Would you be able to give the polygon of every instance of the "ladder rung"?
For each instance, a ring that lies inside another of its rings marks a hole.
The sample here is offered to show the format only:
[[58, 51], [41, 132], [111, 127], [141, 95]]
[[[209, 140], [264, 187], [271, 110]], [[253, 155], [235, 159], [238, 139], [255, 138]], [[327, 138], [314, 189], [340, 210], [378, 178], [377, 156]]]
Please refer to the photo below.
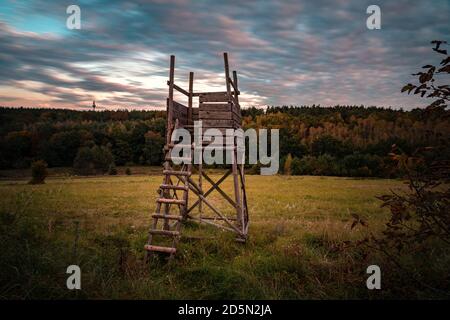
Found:
[[154, 230], [150, 230], [149, 233], [156, 235], [176, 236], [179, 236], [179, 232], [178, 231], [174, 231], [164, 230], [152, 229]]
[[175, 171], [169, 170], [165, 170], [164, 169], [163, 174], [171, 175], [186, 176], [190, 176], [191, 174], [191, 172], [185, 171]]
[[146, 245], [144, 246], [145, 250], [150, 251], [154, 251], [168, 253], [172, 254], [176, 252], [176, 248], [171, 247], [167, 247], [151, 245]]
[[155, 213], [157, 214], [152, 214], [153, 219], [154, 218], [157, 218], [173, 220], [179, 220], [179, 221], [183, 219], [183, 217], [178, 215], [171, 215], [159, 214]]
[[161, 187], [159, 188], [164, 189], [168, 189], [179, 190], [183, 190], [187, 191], [188, 189], [188, 187], [180, 185], [173, 185], [167, 184], [163, 184], [159, 186]]
[[179, 204], [183, 205], [185, 204], [185, 200], [179, 199], [172, 199], [160, 198], [156, 200], [158, 201], [156, 202], [162, 203], [175, 204]]

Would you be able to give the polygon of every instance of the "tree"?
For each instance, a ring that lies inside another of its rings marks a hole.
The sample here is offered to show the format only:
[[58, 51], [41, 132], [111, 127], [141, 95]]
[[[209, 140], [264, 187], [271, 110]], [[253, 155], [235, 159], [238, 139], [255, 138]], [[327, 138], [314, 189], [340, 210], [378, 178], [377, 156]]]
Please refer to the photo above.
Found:
[[165, 139], [159, 134], [153, 131], [148, 131], [145, 135], [145, 145], [143, 149], [143, 160], [145, 164], [154, 165], [160, 165], [163, 159], [163, 150]]
[[31, 170], [32, 178], [29, 183], [32, 184], [41, 184], [45, 183], [45, 180], [48, 175], [47, 164], [45, 161], [41, 160], [36, 160], [38, 161], [33, 162], [31, 166]]
[[[450, 285], [448, 275], [448, 263], [441, 274], [433, 274], [433, 284], [427, 279], [423, 279], [421, 275], [403, 266], [406, 260], [401, 257], [406, 254], [415, 256], [422, 261], [425, 259], [429, 265], [438, 265], [447, 258], [441, 255], [450, 252], [450, 162], [448, 157], [450, 145], [447, 138], [436, 140], [436, 144], [418, 148], [411, 154], [405, 152], [394, 145], [390, 155], [405, 175], [409, 189], [404, 193], [394, 192], [377, 197], [382, 201], [382, 206], [388, 208], [390, 213], [389, 219], [380, 235], [376, 235], [372, 232], [365, 238], [358, 242], [359, 245], [382, 252], [392, 262], [412, 279], [414, 285], [438, 292], [447, 292]], [[423, 111], [423, 117], [429, 118], [446, 116], [450, 97], [450, 85], [435, 85], [435, 74], [450, 74], [450, 59], [446, 51], [439, 47], [446, 42], [440, 41], [432, 41], [437, 46], [432, 50], [447, 56], [442, 61], [439, 69], [431, 65], [422, 66], [428, 71], [414, 74], [418, 79], [419, 85], [407, 84], [402, 90], [425, 96], [435, 100]], [[366, 225], [358, 215], [354, 215], [353, 227], [360, 223]]]
[[114, 161], [113, 156], [111, 152], [107, 147], [103, 146], [95, 146], [91, 148], [87, 147], [82, 147], [79, 149], [74, 161], [73, 167], [74, 167], [76, 173], [84, 175], [90, 175], [98, 173], [107, 173]]
[[290, 175], [292, 174], [292, 170], [291, 168], [292, 164], [292, 160], [293, 160], [291, 155], [290, 152], [286, 158], [284, 165], [284, 174], [286, 175]]
[[344, 148], [343, 143], [330, 135], [323, 135], [314, 141], [311, 146], [312, 154], [316, 156], [321, 156], [319, 155], [327, 154], [333, 156], [340, 156], [346, 153], [346, 149]]
[[111, 175], [117, 175], [118, 173], [117, 169], [114, 163], [111, 163], [108, 170], [108, 174]]

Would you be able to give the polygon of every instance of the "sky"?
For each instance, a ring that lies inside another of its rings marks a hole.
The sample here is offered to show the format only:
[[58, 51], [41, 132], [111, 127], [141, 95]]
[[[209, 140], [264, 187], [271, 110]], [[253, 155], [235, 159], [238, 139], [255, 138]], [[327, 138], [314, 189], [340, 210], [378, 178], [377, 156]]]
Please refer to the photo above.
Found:
[[[52, 107], [65, 108], [89, 108], [95, 99], [98, 108], [138, 108], [161, 107], [165, 105], [170, 54], [176, 55], [175, 84], [187, 89], [188, 71], [194, 71], [194, 91], [225, 91], [222, 52], [229, 52], [230, 67], [238, 72], [242, 106], [293, 105], [362, 105], [410, 109], [426, 105], [426, 100], [399, 92], [403, 85], [414, 80], [411, 74], [418, 71], [424, 64], [438, 63], [441, 57], [431, 50], [430, 40], [450, 40], [450, 0], [328, 1], [317, 0], [309, 1], [230, 0], [224, 1], [196, 0], [139, 0], [133, 1], [99, 0], [86, 1], [34, 0], [24, 1], [0, 0], [0, 106]], [[369, 30], [366, 25], [367, 7], [375, 3], [381, 8], [381, 30]], [[67, 6], [77, 4], [81, 10], [81, 30], [66, 28]], [[175, 96], [179, 102], [185, 103], [184, 97]]]

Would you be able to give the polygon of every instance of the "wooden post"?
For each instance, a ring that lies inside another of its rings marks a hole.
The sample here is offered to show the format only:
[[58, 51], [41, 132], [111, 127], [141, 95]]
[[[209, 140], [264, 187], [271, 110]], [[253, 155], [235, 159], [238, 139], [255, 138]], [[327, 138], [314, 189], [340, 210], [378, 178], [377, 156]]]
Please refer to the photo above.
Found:
[[231, 101], [231, 88], [229, 80], [230, 79], [229, 72], [228, 55], [226, 52], [222, 55], [224, 55], [224, 66], [225, 70], [226, 86], [228, 97]]
[[188, 124], [191, 125], [193, 124], [192, 113], [193, 94], [193, 86], [194, 74], [195, 73], [191, 72], [189, 74], [189, 87], [188, 106]]
[[236, 208], [237, 220], [238, 228], [242, 228], [242, 209], [241, 197], [240, 195], [241, 191], [239, 187], [239, 183], [237, 159], [237, 147], [233, 152], [233, 158], [232, 169], [234, 185], [235, 200], [236, 204]]
[[172, 128], [173, 124], [172, 122], [173, 116], [173, 103], [174, 81], [174, 76], [175, 60], [175, 56], [171, 55], [170, 59], [169, 84], [169, 95], [168, 100], [167, 121], [167, 135], [166, 144], [169, 145], [171, 141]]
[[236, 107], [240, 110], [240, 108], [238, 94], [239, 91], [238, 84], [237, 72], [235, 71], [233, 71], [233, 81], [235, 89], [234, 95], [235, 101], [237, 105]]
[[[167, 147], [171, 142], [171, 139], [173, 123], [173, 102], [174, 82], [175, 56], [171, 55], [170, 59], [169, 82], [169, 93], [167, 107], [167, 124], [166, 133], [167, 131], [166, 143]], [[170, 210], [170, 204], [165, 204], [164, 211], [165, 215], [169, 214]], [[164, 230], [169, 230], [170, 226], [166, 218], [164, 224]], [[169, 161], [165, 161], [164, 166], [166, 170], [170, 169]], [[170, 194], [169, 190], [164, 190], [164, 197], [169, 198]], [[170, 176], [166, 175], [164, 181], [165, 185], [169, 183], [169, 177]]]

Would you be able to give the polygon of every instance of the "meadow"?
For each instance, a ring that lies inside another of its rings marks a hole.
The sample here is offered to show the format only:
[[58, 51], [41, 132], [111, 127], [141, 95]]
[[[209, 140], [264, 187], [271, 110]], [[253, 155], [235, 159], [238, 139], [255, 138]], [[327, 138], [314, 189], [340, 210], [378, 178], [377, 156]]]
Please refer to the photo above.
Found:
[[[250, 220], [249, 241], [245, 244], [237, 243], [231, 234], [206, 226], [189, 223], [185, 226], [175, 259], [168, 265], [163, 259], [154, 259], [148, 264], [143, 263], [145, 253], [143, 249], [150, 224], [150, 215], [155, 209], [156, 192], [161, 180], [161, 175], [140, 173], [132, 175], [77, 177], [61, 175], [49, 177], [44, 185], [28, 185], [26, 180], [7, 177], [0, 181], [0, 235], [2, 250], [0, 261], [0, 299], [24, 298], [61, 299], [89, 298], [98, 299], [328, 299], [353, 299], [409, 297], [416, 298], [424, 293], [410, 292], [397, 283], [403, 280], [396, 274], [383, 272], [383, 290], [367, 290], [366, 285], [366, 267], [377, 263], [383, 271], [390, 270], [387, 260], [379, 255], [362, 256], [358, 250], [338, 250], [342, 242], [361, 238], [367, 231], [363, 228], [351, 229], [352, 213], [356, 213], [366, 220], [373, 232], [385, 223], [388, 213], [374, 196], [406, 188], [400, 180], [305, 176], [269, 176], [247, 175], [247, 186]], [[82, 289], [70, 291], [66, 287], [66, 267], [72, 264], [80, 265], [82, 272]], [[225, 181], [223, 189], [231, 192], [231, 178]], [[212, 193], [212, 197], [224, 208], [226, 204]]]

